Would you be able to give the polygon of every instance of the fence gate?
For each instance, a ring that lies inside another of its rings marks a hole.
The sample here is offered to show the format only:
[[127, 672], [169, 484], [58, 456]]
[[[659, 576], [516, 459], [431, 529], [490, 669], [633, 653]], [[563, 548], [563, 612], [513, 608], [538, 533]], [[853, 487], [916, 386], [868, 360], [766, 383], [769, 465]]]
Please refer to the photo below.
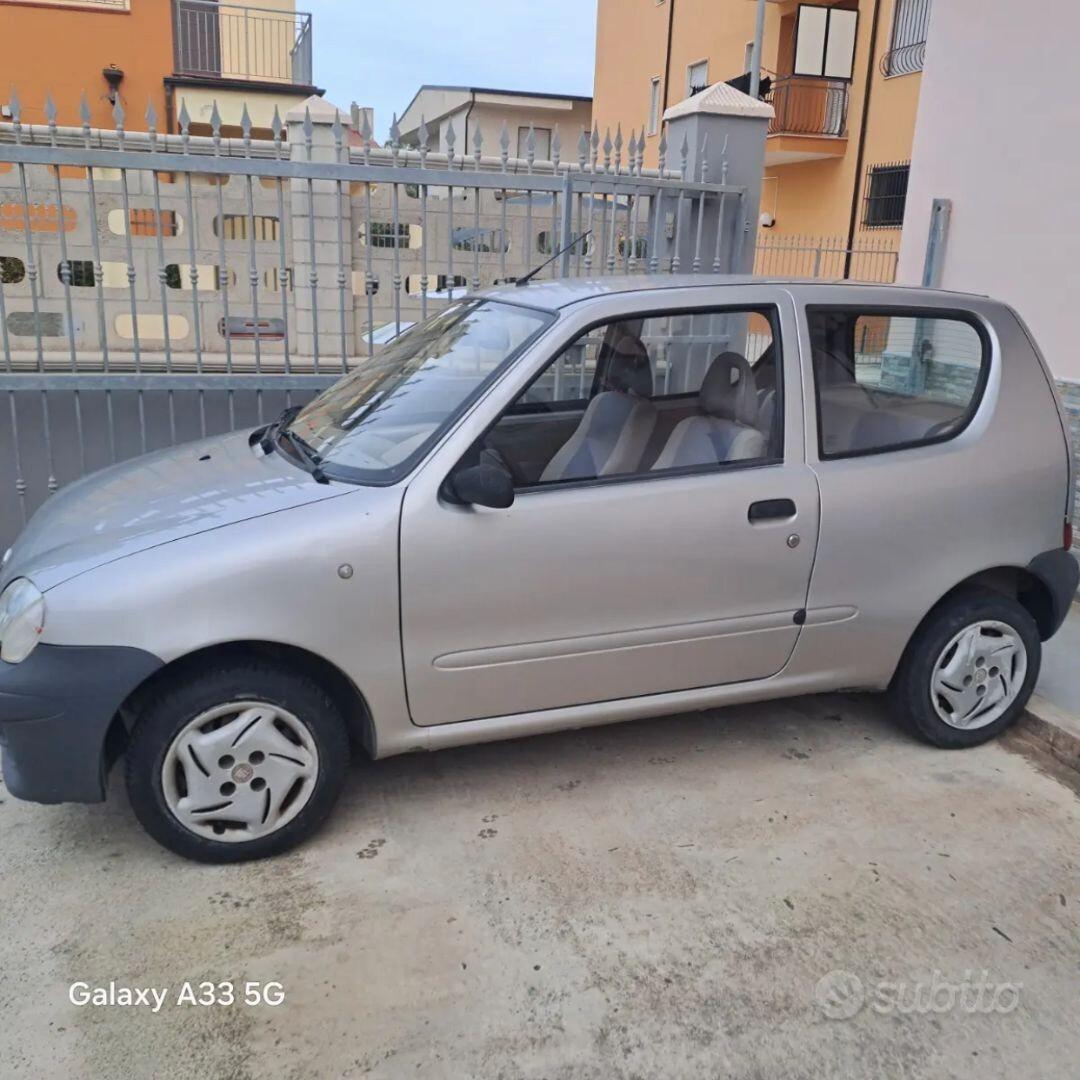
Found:
[[565, 248], [541, 276], [725, 272], [738, 266], [750, 208], [745, 187], [726, 183], [727, 163], [709, 177], [704, 143], [693, 155], [686, 135], [672, 155], [662, 141], [659, 169], [643, 167], [644, 136], [574, 132], [569, 156], [555, 131], [549, 161], [537, 160], [531, 130], [523, 158], [511, 157], [509, 132], [472, 131], [469, 146], [458, 148], [452, 125], [436, 153], [422, 124], [416, 146], [403, 146], [395, 121], [387, 147], [378, 147], [366, 122], [358, 133], [337, 109], [317, 97], [272, 124], [272, 140], [255, 140], [245, 108], [238, 138], [225, 138], [216, 105], [207, 136], [192, 134], [186, 108], [180, 108], [177, 133], [159, 133], [152, 108], [146, 114], [147, 131], [128, 131], [118, 103], [114, 129], [91, 129], [84, 99], [81, 127], [59, 127], [50, 101], [45, 125], [23, 125], [15, 94], [8, 123], [0, 124], [0, 391], [0, 545], [5, 545], [47, 495], [83, 473], [147, 450], [272, 419], [285, 405], [304, 401], [427, 314], [475, 289], [513, 280]]

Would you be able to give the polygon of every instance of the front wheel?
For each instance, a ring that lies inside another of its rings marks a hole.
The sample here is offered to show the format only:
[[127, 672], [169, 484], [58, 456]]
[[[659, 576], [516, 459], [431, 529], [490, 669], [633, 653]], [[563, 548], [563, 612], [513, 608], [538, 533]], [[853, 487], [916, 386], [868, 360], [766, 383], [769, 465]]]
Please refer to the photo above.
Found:
[[968, 589], [940, 605], [917, 632], [894, 679], [891, 695], [894, 709], [926, 742], [948, 749], [970, 747], [990, 740], [1014, 722], [1028, 702], [1038, 676], [1041, 659], [1041, 642], [1036, 624], [1025, 608], [1015, 599], [989, 589]]
[[126, 780], [131, 804], [140, 823], [160, 844], [181, 855], [202, 862], [236, 862], [278, 854], [310, 836], [327, 817], [343, 786], [350, 753], [345, 723], [331, 698], [307, 676], [254, 661], [179, 677], [156, 694], [136, 724], [127, 752]]

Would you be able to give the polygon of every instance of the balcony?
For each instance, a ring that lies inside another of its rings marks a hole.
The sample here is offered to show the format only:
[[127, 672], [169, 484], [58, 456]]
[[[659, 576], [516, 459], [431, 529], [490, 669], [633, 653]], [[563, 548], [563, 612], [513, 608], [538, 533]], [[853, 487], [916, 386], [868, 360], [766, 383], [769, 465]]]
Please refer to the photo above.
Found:
[[774, 79], [765, 98], [774, 108], [775, 115], [770, 124], [766, 149], [766, 165], [774, 165], [840, 157], [846, 150], [849, 83], [840, 81], [798, 76], [785, 76]]
[[262, 8], [205, 0], [174, 0], [174, 62], [176, 75], [219, 81], [266, 82], [306, 88], [312, 85], [312, 16], [307, 13]]

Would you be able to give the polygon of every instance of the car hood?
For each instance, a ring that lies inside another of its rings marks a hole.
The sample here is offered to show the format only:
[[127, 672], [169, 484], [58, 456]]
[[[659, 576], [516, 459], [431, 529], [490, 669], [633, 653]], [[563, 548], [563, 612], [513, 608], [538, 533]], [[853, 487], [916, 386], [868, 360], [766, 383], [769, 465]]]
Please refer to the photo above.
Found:
[[16, 541], [0, 575], [3, 583], [20, 576], [29, 577], [44, 591], [90, 569], [152, 547], [242, 521], [345, 494], [351, 487], [339, 483], [321, 484], [277, 453], [264, 454], [252, 444], [250, 432], [237, 432], [145, 455], [92, 474], [60, 490], [45, 502]]

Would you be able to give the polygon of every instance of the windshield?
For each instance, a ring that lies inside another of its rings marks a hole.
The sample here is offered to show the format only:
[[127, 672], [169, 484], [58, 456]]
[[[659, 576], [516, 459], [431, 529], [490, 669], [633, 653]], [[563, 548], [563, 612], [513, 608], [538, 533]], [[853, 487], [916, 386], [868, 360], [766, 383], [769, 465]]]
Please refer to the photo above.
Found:
[[301, 410], [285, 429], [309, 448], [331, 477], [362, 483], [387, 483], [404, 475], [483, 385], [487, 379], [551, 322], [551, 316], [533, 309], [482, 300], [457, 302], [403, 333], [374, 358], [368, 359]]

